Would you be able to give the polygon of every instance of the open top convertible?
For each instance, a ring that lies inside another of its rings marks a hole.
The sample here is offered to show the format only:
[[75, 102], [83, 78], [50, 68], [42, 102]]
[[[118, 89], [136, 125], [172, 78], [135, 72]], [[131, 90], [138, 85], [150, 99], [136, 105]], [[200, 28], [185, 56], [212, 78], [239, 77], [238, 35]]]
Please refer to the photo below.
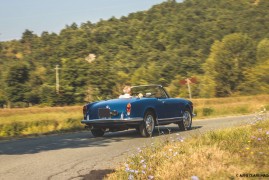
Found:
[[102, 137], [106, 131], [117, 131], [126, 130], [130, 128], [135, 128], [142, 136], [147, 137], [152, 136], [155, 126], [166, 125], [172, 123], [178, 124], [180, 130], [186, 130], [191, 129], [193, 112], [193, 105], [191, 101], [180, 98], [170, 98], [168, 94], [161, 85], [145, 85], [141, 86], [134, 86], [130, 87], [130, 94], [126, 95], [122, 95], [117, 99], [108, 100], [90, 103], [84, 106], [83, 109], [84, 118], [81, 122], [86, 125], [86, 128], [89, 128], [95, 137]]

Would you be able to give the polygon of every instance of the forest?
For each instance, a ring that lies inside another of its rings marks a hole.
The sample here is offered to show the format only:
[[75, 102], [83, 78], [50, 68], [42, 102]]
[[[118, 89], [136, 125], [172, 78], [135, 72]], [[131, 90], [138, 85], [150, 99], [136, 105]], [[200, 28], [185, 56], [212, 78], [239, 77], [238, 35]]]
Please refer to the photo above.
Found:
[[[79, 25], [75, 23], [66, 26], [57, 34], [44, 31], [41, 35], [36, 35], [33, 31], [26, 29], [19, 40], [0, 42], [0, 107], [24, 107], [36, 105], [53, 106], [58, 106], [78, 104], [117, 97], [122, 91], [123, 85], [162, 84], [168, 91], [172, 97], [188, 97], [188, 89], [181, 81], [187, 78], [195, 78], [196, 82], [191, 84], [193, 98], [228, 97], [247, 95], [268, 94], [269, 88], [269, 0], [186, 0], [180, 3], [173, 0], [168, 0], [145, 11], [137, 12], [118, 18], [112, 17], [107, 20], [101, 20], [96, 23], [86, 22]], [[59, 87], [56, 89], [56, 66], [59, 79]]]

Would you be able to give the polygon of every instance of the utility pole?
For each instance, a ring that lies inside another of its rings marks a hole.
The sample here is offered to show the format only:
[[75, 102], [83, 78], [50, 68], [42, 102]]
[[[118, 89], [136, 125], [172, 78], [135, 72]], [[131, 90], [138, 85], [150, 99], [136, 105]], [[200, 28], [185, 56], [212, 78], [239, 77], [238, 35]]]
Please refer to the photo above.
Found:
[[188, 78], [185, 79], [185, 80], [187, 84], [188, 88], [189, 96], [190, 99], [192, 99], [191, 88], [190, 84], [193, 82]]
[[56, 65], [56, 69], [55, 67], [56, 73], [56, 93], [59, 94], [59, 90], [60, 86], [59, 81], [59, 70], [58, 72], [59, 68], [60, 70], [59, 65]]

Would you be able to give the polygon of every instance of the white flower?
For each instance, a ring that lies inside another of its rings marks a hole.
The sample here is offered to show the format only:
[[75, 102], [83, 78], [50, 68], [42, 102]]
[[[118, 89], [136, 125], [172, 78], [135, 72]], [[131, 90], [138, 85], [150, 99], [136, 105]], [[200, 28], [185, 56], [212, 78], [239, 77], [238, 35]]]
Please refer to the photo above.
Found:
[[134, 177], [131, 173], [128, 177], [128, 180], [133, 180], [134, 178]]
[[128, 167], [126, 167], [125, 171], [128, 172], [130, 172], [130, 168]]
[[148, 175], [148, 180], [150, 180], [154, 179], [154, 176], [150, 175], [149, 177]]
[[179, 141], [182, 142], [184, 141], [184, 138], [182, 137], [180, 137], [176, 139]]
[[196, 176], [192, 176], [191, 179], [192, 180], [198, 180], [200, 179]]

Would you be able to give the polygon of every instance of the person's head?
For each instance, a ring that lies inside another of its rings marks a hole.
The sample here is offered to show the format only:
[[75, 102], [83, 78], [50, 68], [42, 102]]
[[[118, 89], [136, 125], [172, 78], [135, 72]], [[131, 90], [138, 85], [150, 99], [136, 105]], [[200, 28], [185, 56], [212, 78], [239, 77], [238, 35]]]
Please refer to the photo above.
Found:
[[125, 86], [123, 90], [124, 93], [126, 94], [130, 94], [131, 92], [131, 87], [129, 86]]

